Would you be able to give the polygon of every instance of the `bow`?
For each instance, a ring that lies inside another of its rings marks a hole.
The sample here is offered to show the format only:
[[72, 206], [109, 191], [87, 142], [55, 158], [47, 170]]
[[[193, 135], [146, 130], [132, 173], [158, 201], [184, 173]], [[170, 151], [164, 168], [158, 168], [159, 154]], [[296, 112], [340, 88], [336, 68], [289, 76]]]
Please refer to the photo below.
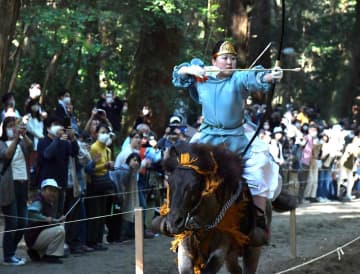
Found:
[[[246, 155], [246, 153], [248, 150], [263, 126], [265, 121], [269, 118], [271, 111], [271, 104], [274, 94], [276, 83], [272, 83], [270, 90], [266, 98], [266, 110], [260, 121], [260, 122], [254, 134], [242, 153], [242, 156]], [[282, 18], [281, 33], [279, 45], [277, 53], [277, 59], [276, 57], [275, 67], [280, 67], [280, 62], [281, 54], [283, 46], [283, 41], [285, 29], [285, 0], [281, 0], [282, 12]]]

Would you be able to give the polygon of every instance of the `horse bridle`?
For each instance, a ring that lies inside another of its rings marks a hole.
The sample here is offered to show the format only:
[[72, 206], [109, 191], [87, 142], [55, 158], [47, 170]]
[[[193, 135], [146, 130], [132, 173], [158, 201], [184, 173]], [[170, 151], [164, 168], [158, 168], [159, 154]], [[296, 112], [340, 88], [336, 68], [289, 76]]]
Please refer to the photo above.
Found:
[[[205, 196], [201, 194], [201, 197], [194, 207], [187, 212], [187, 214], [185, 222], [185, 228], [189, 230], [203, 229], [208, 231], [209, 230], [214, 229], [221, 221], [225, 215], [227, 211], [235, 202], [238, 199], [243, 188], [241, 182], [239, 182], [237, 188], [235, 192], [226, 202], [222, 207], [219, 213], [211, 224], [207, 224], [202, 227], [196, 221], [196, 225], [195, 227], [193, 222], [197, 220], [193, 214], [199, 207], [203, 201], [203, 200]], [[194, 169], [192, 165], [186, 164], [188, 165], [178, 165], [177, 169], [181, 169], [195, 171], [193, 172], [200, 173], [198, 169]], [[208, 174], [205, 176], [210, 176], [213, 174], [206, 172]], [[217, 167], [217, 165], [214, 158], [213, 159], [216, 165]]]

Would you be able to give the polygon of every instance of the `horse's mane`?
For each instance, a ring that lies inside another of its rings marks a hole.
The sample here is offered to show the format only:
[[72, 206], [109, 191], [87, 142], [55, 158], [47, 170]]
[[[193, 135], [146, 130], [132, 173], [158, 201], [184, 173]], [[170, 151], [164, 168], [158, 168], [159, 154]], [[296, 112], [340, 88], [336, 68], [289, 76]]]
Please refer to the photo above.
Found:
[[217, 167], [217, 175], [224, 180], [224, 181], [231, 189], [235, 189], [242, 178], [244, 166], [244, 160], [234, 153], [220, 145], [216, 146], [207, 144], [202, 144], [193, 143], [189, 144], [183, 144], [172, 147], [169, 152], [169, 156], [164, 158], [163, 165], [165, 170], [170, 172], [176, 168], [179, 164], [179, 156], [184, 153], [189, 153], [191, 159], [197, 159], [194, 163], [201, 171], [209, 171], [214, 170], [215, 165], [214, 160], [215, 159]]

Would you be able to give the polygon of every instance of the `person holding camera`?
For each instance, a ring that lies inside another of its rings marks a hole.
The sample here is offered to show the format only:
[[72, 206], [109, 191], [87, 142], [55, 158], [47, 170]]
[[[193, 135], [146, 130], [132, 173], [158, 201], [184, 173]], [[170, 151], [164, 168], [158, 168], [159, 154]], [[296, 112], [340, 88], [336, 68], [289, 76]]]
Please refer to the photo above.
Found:
[[20, 113], [15, 107], [16, 107], [14, 93], [12, 92], [7, 92], [9, 93], [5, 93], [2, 97], [2, 101], [4, 105], [4, 108], [1, 113], [1, 121], [2, 121], [6, 118], [4, 117], [12, 116], [17, 118], [21, 118], [21, 114]]
[[90, 143], [94, 143], [97, 139], [97, 134], [96, 130], [98, 125], [101, 123], [105, 123], [112, 132], [112, 127], [110, 122], [107, 118], [106, 113], [103, 109], [99, 109], [95, 107], [95, 108], [92, 109], [90, 117], [85, 126], [84, 131], [88, 133], [89, 135], [89, 139]]
[[182, 120], [181, 117], [180, 117], [176, 115], [172, 115], [169, 120], [169, 124], [165, 130], [163, 137], [161, 137], [158, 141], [157, 145], [160, 150], [164, 152], [165, 151], [171, 147], [180, 143], [185, 142], [183, 135], [184, 125], [181, 124]]
[[60, 120], [57, 116], [51, 115], [45, 121], [45, 126], [47, 131], [47, 135], [39, 141], [38, 148], [38, 176], [37, 181], [38, 185], [44, 180], [50, 178], [55, 179], [61, 189], [59, 191], [59, 195], [57, 207], [57, 215], [58, 217], [62, 215], [64, 210], [65, 193], [68, 183], [68, 175], [69, 157], [76, 157], [79, 151], [79, 147], [73, 129], [63, 127]]
[[21, 121], [17, 121], [16, 117], [6, 117], [2, 124], [2, 135], [0, 141], [0, 168], [1, 172], [0, 191], [0, 205], [5, 218], [5, 223], [4, 230], [9, 232], [3, 233], [3, 253], [5, 265], [16, 266], [25, 264], [26, 260], [15, 255], [17, 247], [24, 233], [21, 229], [26, 226], [27, 210], [28, 186], [29, 175], [27, 171], [27, 164], [29, 155], [32, 149], [32, 142], [26, 134], [26, 129], [25, 124]]
[[127, 108], [127, 102], [124, 100], [122, 100], [113, 93], [115, 92], [107, 90], [109, 91], [105, 91], [96, 105], [96, 108], [105, 111], [106, 116], [109, 120], [111, 124], [112, 131], [116, 133], [120, 133], [121, 132], [121, 128], [122, 118], [123, 112], [125, 112]]

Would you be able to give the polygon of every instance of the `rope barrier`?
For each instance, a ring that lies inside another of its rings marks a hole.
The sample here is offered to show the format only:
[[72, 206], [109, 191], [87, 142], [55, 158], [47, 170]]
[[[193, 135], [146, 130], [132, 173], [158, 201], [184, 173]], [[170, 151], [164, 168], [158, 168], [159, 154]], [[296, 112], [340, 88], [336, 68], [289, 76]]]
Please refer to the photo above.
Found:
[[295, 270], [312, 263], [316, 261], [320, 260], [334, 253], [337, 253], [338, 255], [338, 260], [340, 261], [342, 256], [344, 256], [345, 252], [344, 254], [343, 248], [348, 246], [353, 243], [359, 240], [360, 240], [360, 235], [352, 240], [341, 246], [340, 246], [333, 250], [318, 257], [312, 259], [306, 262], [296, 266], [290, 268], [279, 272], [274, 273], [277, 274], [281, 274], [289, 272]]
[[84, 196], [83, 199], [92, 199], [105, 197], [116, 196], [122, 194], [131, 194], [135, 193], [148, 192], [156, 190], [164, 190], [167, 188], [163, 187], [158, 187], [160, 188], [149, 188], [141, 190], [128, 192], [115, 192], [99, 195], [88, 196]]
[[[135, 212], [135, 208], [134, 210], [123, 212], [114, 213], [103, 215], [86, 218], [78, 219], [76, 220], [66, 221], [59, 223], [48, 224], [30, 227], [28, 227], [17, 229], [4, 231], [0, 231], [0, 234], [8, 233], [13, 232], [29, 230], [37, 228], [50, 227], [56, 225], [62, 225], [79, 222], [90, 220], [92, 220], [109, 217], [120, 215], [123, 215]], [[150, 208], [143, 209], [141, 210], [146, 211], [155, 210], [159, 208], [160, 207], [154, 207]], [[30, 220], [41, 221], [37, 219], [21, 218]], [[9, 217], [18, 218], [20, 217], [10, 216]], [[6, 215], [1, 215], [4, 216], [8, 216]]]
[[[156, 190], [162, 190], [166, 188], [164, 187], [161, 187], [157, 188], [151, 188], [145, 189], [138, 191], [124, 192], [120, 192], [112, 193], [101, 195], [87, 196], [79, 198], [76, 201], [72, 206], [67, 212], [64, 216], [67, 217], [69, 213], [73, 210], [78, 203], [82, 200], [97, 198], [115, 196], [121, 194], [129, 194], [145, 192]], [[34, 218], [16, 216], [12, 215], [0, 214], [0, 217], [4, 217], [16, 219], [23, 219], [33, 221], [40, 221], [37, 219], [32, 219]], [[149, 210], [156, 209], [156, 206], [155, 208], [151, 208], [143, 209], [145, 212], [145, 210]], [[4, 232], [0, 232], [0, 234], [8, 232], [9, 231], [2, 231]], [[161, 206], [160, 204], [159, 207]], [[22, 230], [24, 229], [19, 229]]]

